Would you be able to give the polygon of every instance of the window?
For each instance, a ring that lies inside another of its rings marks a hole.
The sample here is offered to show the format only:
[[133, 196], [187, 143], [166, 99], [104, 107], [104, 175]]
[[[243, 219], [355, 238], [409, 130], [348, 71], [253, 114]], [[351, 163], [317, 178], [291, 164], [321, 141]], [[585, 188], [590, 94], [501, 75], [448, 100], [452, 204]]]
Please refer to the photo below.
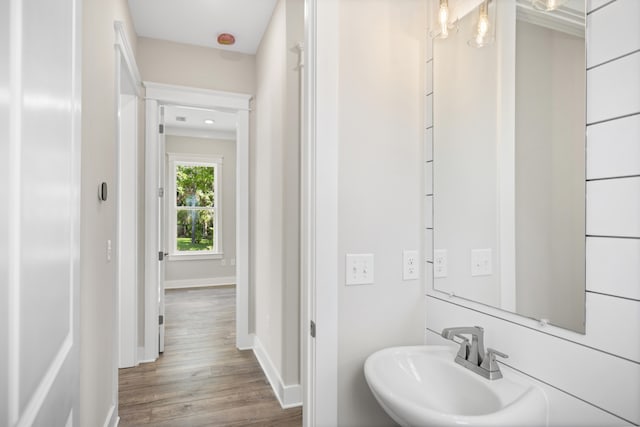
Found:
[[187, 256], [197, 258], [222, 256], [221, 230], [221, 208], [220, 179], [222, 175], [222, 157], [216, 157], [189, 155], [169, 154], [170, 178], [169, 182], [171, 199], [167, 200], [169, 206], [168, 213], [169, 237], [172, 256]]

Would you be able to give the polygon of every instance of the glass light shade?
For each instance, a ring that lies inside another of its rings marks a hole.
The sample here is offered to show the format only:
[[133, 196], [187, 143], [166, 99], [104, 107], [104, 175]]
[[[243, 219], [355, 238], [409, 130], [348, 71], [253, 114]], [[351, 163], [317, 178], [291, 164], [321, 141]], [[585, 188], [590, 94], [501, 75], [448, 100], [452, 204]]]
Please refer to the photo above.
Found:
[[549, 12], [557, 9], [569, 0], [532, 0], [532, 5], [535, 9]]
[[450, 11], [448, 0], [440, 0], [438, 8], [436, 12], [436, 22], [435, 27], [430, 33], [431, 38], [439, 38], [443, 39], [448, 38], [451, 33], [456, 33], [458, 29], [457, 26], [457, 22], [451, 22], [451, 9]]
[[467, 42], [469, 46], [479, 48], [486, 46], [493, 43], [495, 39], [494, 35], [494, 31], [489, 14], [489, 0], [484, 0], [480, 5], [478, 12], [478, 17], [474, 23], [472, 36]]

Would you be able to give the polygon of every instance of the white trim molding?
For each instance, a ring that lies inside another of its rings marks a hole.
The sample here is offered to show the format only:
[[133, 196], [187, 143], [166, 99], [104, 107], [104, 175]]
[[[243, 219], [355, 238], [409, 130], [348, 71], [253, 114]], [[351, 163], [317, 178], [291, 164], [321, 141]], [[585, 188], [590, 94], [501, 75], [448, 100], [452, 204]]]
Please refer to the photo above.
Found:
[[120, 52], [125, 61], [125, 63], [130, 75], [135, 81], [136, 95], [140, 97], [141, 96], [142, 82], [140, 73], [136, 62], [134, 53], [128, 40], [124, 28], [124, 24], [120, 21], [114, 21], [115, 37], [115, 46]]
[[285, 385], [276, 367], [270, 358], [266, 350], [257, 336], [253, 336], [254, 340], [253, 351], [279, 402], [282, 408], [285, 409], [302, 406], [302, 386], [299, 384], [289, 385]]
[[194, 288], [218, 286], [227, 286], [236, 284], [236, 276], [229, 276], [227, 277], [219, 277], [205, 278], [193, 279], [171, 280], [165, 280], [165, 289], [179, 289]]
[[[305, 69], [303, 86], [305, 118], [304, 123], [305, 133], [302, 145], [302, 170], [303, 182], [301, 199], [305, 205], [302, 210], [303, 216], [302, 244], [303, 258], [309, 265], [303, 268], [302, 293], [304, 297], [301, 328], [304, 355], [302, 361], [304, 392], [303, 426], [338, 425], [338, 256], [338, 125], [339, 120], [338, 79], [338, 59], [339, 34], [335, 31], [339, 20], [339, 0], [305, 0]], [[317, 326], [315, 339], [308, 339], [309, 324], [312, 319]]]
[[147, 99], [154, 99], [164, 104], [171, 104], [176, 105], [218, 108], [231, 112], [235, 112], [239, 110], [250, 110], [250, 102], [252, 95], [230, 92], [216, 91], [185, 86], [171, 85], [145, 81], [146, 95]]
[[110, 408], [105, 419], [104, 426], [105, 427], [117, 427], [120, 419], [117, 412], [117, 407], [114, 403]]
[[196, 128], [190, 128], [179, 126], [168, 126], [167, 124], [165, 131], [166, 135], [177, 136], [191, 137], [212, 139], [219, 140], [226, 140], [235, 141], [236, 137], [236, 131], [215, 130]]

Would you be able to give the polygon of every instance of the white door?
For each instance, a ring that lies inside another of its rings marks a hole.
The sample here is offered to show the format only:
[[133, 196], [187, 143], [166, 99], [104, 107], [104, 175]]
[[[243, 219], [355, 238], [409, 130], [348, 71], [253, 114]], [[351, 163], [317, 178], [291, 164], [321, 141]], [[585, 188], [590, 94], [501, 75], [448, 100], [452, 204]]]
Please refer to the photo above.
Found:
[[79, 303], [80, 115], [80, 63], [79, 36], [80, 2], [76, 0], [13, 0], [0, 2], [0, 297], [0, 426], [71, 426], [77, 424], [79, 377], [78, 324]]
[[160, 106], [159, 110], [160, 112], [159, 122], [161, 131], [158, 140], [159, 144], [158, 151], [158, 182], [163, 190], [158, 199], [158, 237], [159, 247], [162, 254], [159, 258], [158, 267], [158, 302], [159, 324], [159, 351], [161, 354], [164, 350], [165, 336], [165, 297], [164, 293], [165, 267], [165, 259], [167, 255], [167, 240], [165, 235], [166, 226], [165, 209], [166, 199], [171, 200], [171, 195], [166, 194], [165, 164], [166, 165], [164, 122], [164, 106]]

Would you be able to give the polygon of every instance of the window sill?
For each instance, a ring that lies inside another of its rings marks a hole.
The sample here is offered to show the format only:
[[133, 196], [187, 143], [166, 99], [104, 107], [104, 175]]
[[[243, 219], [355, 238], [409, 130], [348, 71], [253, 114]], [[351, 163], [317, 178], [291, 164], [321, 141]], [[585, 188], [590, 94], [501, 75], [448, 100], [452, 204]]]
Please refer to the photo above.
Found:
[[224, 253], [217, 253], [195, 254], [188, 254], [174, 253], [167, 256], [168, 261], [180, 261], [203, 260], [211, 260], [220, 259], [224, 258]]

